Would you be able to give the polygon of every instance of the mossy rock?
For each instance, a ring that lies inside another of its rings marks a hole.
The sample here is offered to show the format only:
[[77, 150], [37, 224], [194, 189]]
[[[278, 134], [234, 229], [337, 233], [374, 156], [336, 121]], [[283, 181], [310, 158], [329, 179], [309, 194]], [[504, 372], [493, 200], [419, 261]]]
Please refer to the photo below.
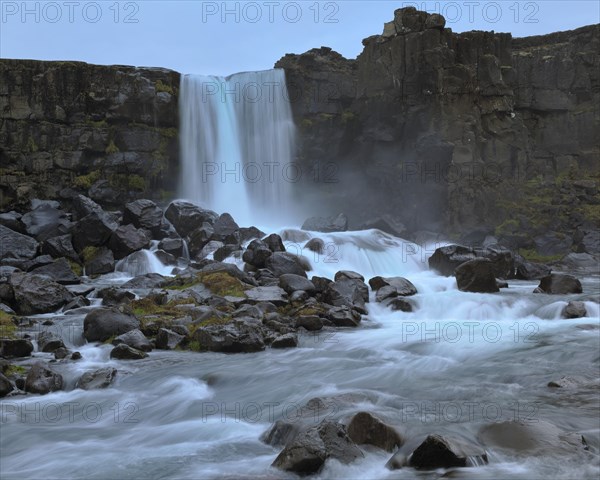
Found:
[[0, 311], [0, 338], [15, 338], [15, 333], [17, 329], [17, 325], [15, 323], [14, 318], [15, 316], [7, 313], [3, 311]]

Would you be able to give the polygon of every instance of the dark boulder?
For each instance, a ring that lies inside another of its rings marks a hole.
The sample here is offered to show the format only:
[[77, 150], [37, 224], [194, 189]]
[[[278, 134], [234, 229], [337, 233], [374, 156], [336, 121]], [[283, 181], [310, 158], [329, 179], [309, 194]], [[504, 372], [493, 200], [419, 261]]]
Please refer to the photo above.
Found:
[[285, 290], [289, 295], [296, 291], [304, 291], [310, 294], [316, 291], [314, 284], [309, 280], [303, 276], [292, 274], [284, 274], [279, 277], [279, 286]]
[[342, 213], [336, 216], [328, 217], [312, 217], [307, 219], [303, 224], [301, 228], [302, 230], [323, 232], [325, 233], [332, 232], [342, 232], [348, 230], [348, 217]]
[[135, 329], [139, 329], [140, 325], [136, 317], [122, 312], [115, 308], [99, 308], [87, 314], [84, 320], [84, 336], [88, 342], [98, 341], [103, 342], [114, 336], [123, 334]]
[[71, 285], [80, 283], [80, 278], [73, 272], [69, 263], [65, 258], [59, 258], [53, 262], [36, 268], [30, 271], [33, 275], [44, 275], [50, 278], [60, 284], [67, 285]]
[[213, 238], [219, 240], [225, 240], [225, 239], [239, 230], [239, 226], [238, 225], [233, 218], [229, 213], [223, 213], [215, 220], [213, 226], [214, 231]]
[[140, 350], [131, 347], [123, 343], [116, 346], [110, 353], [110, 358], [118, 359], [123, 360], [137, 360], [142, 359], [148, 357], [148, 354]]
[[37, 340], [38, 346], [38, 350], [42, 352], [53, 352], [60, 348], [64, 348], [65, 346], [61, 338], [55, 334], [50, 331], [42, 331], [38, 336]]
[[63, 308], [64, 313], [65, 312], [71, 310], [72, 310], [89, 306], [91, 304], [90, 300], [85, 297], [81, 295], [76, 297], [65, 305]]
[[289, 348], [297, 347], [298, 343], [298, 339], [296, 334], [292, 333], [288, 333], [276, 337], [271, 343], [271, 347], [276, 349]]
[[169, 206], [165, 212], [165, 216], [173, 226], [177, 232], [181, 237], [185, 237], [201, 226], [205, 222], [212, 225], [219, 216], [213, 211], [203, 209], [191, 203], [183, 201], [174, 201]]
[[428, 261], [430, 268], [445, 276], [452, 276], [458, 266], [468, 261], [483, 257], [492, 263], [492, 267], [495, 277], [503, 279], [512, 278], [514, 274], [515, 266], [515, 261], [513, 253], [508, 249], [498, 246], [488, 246], [484, 248], [475, 248], [458, 245], [449, 245], [436, 249]]
[[259, 286], [245, 291], [246, 296], [249, 303], [269, 302], [277, 306], [283, 306], [288, 303], [288, 299], [284, 290], [277, 286]]
[[84, 373], [79, 379], [77, 383], [77, 387], [86, 390], [101, 389], [106, 388], [112, 384], [117, 373], [116, 369], [109, 367], [89, 372]]
[[114, 272], [115, 266], [114, 253], [106, 247], [101, 247], [95, 249], [91, 255], [85, 260], [84, 269], [85, 275], [91, 276]]
[[242, 256], [243, 261], [254, 267], [258, 269], [264, 268], [266, 260], [274, 253], [264, 241], [259, 239], [255, 239], [248, 245]]
[[143, 333], [138, 329], [134, 329], [118, 336], [114, 338], [112, 344], [116, 346], [123, 343], [138, 350], [148, 352], [152, 350], [152, 345]]
[[419, 469], [429, 469], [473, 466], [488, 463], [487, 453], [482, 449], [465, 443], [456, 439], [434, 434], [428, 436], [413, 452], [410, 457], [408, 462], [410, 466]]
[[16, 232], [21, 233], [25, 233], [25, 229], [23, 225], [20, 220], [23, 216], [21, 214], [15, 211], [9, 211], [11, 212], [0, 213], [0, 225], [4, 226]]
[[396, 296], [409, 296], [417, 294], [417, 288], [407, 279], [402, 277], [385, 277], [377, 276], [369, 279], [369, 284], [374, 291], [377, 291], [382, 288], [388, 286], [393, 288], [396, 293]]
[[325, 317], [337, 327], [357, 327], [361, 320], [361, 314], [356, 310], [350, 307], [346, 306], [340, 306], [338, 307], [334, 307], [330, 309], [326, 312]]
[[123, 224], [131, 224], [137, 228], [150, 230], [154, 234], [158, 234], [161, 229], [163, 221], [163, 211], [153, 202], [146, 199], [140, 199], [126, 204], [123, 214]]
[[322, 319], [318, 316], [314, 315], [300, 315], [295, 318], [295, 327], [298, 328], [302, 327], [309, 331], [317, 331], [323, 329], [323, 323]]
[[135, 294], [127, 290], [121, 288], [115, 287], [108, 287], [98, 291], [97, 296], [102, 299], [102, 305], [107, 306], [113, 306], [130, 303], [135, 298]]
[[327, 421], [324, 421], [319, 425], [298, 433], [294, 439], [282, 450], [271, 466], [281, 469], [303, 475], [315, 474], [321, 470], [327, 459], [332, 458], [344, 464], [348, 464], [364, 456], [360, 449], [356, 446], [348, 436], [344, 425]]
[[569, 319], [578, 318], [582, 318], [587, 316], [587, 311], [584, 302], [580, 301], [570, 301], [563, 309], [561, 313], [562, 318]]
[[325, 250], [325, 244], [323, 240], [319, 238], [313, 238], [307, 242], [303, 247], [319, 255], [323, 254]]
[[33, 344], [29, 340], [25, 339], [12, 339], [0, 338], [0, 357], [8, 358], [17, 357], [26, 357], [30, 356], [33, 351]]
[[36, 255], [38, 247], [38, 242], [34, 239], [26, 235], [24, 235], [2, 225], [0, 225], [0, 260], [11, 258], [12, 259], [24, 261], [34, 258]]
[[155, 344], [157, 349], [168, 350], [173, 350], [185, 344], [186, 340], [185, 336], [166, 328], [160, 328], [156, 336], [156, 340]]
[[14, 389], [14, 386], [10, 380], [5, 376], [1, 373], [0, 374], [0, 398], [2, 398], [6, 396], [11, 393]]
[[195, 229], [189, 234], [187, 243], [188, 245], [188, 252], [191, 258], [195, 258], [201, 253], [203, 249], [211, 240], [214, 234], [214, 230], [212, 225], [207, 222], [205, 222]]
[[272, 252], [285, 252], [286, 250], [281, 237], [277, 234], [271, 234], [262, 239], [262, 240]]
[[297, 256], [287, 252], [275, 252], [265, 260], [265, 267], [272, 272], [274, 276], [279, 277], [284, 274], [293, 274], [306, 277], [306, 271], [310, 270], [310, 266], [305, 258]]
[[464, 263], [457, 267], [455, 273], [457, 284], [459, 290], [469, 292], [490, 293], [494, 293], [499, 291], [494, 273], [493, 267], [491, 261], [483, 258], [478, 258]]
[[13, 273], [9, 280], [14, 296], [14, 303], [13, 307], [18, 314], [25, 315], [53, 312], [71, 300], [73, 296], [64, 286], [57, 283], [45, 276], [20, 273]]
[[162, 250], [169, 254], [173, 255], [174, 257], [178, 258], [183, 256], [184, 248], [184, 241], [180, 238], [163, 238], [158, 245], [158, 249]]
[[51, 256], [54, 258], [59, 258], [64, 257], [79, 263], [79, 257], [73, 247], [71, 234], [66, 234], [47, 239], [41, 244], [41, 252]]
[[55, 391], [62, 390], [63, 386], [63, 377], [46, 367], [41, 362], [37, 362], [31, 367], [25, 380], [25, 391], [30, 393], [45, 394]]
[[251, 227], [242, 227], [239, 229], [240, 241], [242, 243], [255, 238], [261, 238], [265, 236], [265, 233], [253, 226]]
[[359, 412], [353, 416], [347, 428], [349, 438], [358, 445], [365, 444], [372, 445], [387, 451], [391, 452], [403, 444], [403, 440], [399, 433], [392, 427], [386, 424], [375, 416], [367, 412]]
[[25, 230], [28, 235], [35, 237], [39, 242], [52, 237], [65, 234], [69, 231], [72, 223], [68, 220], [66, 212], [60, 210], [58, 204], [54, 205], [49, 203], [41, 203], [40, 205], [23, 215], [20, 220], [25, 227]]
[[167, 278], [157, 273], [146, 273], [148, 274], [139, 275], [121, 285], [120, 289], [146, 289], [159, 288], [164, 286], [167, 282]]
[[292, 423], [281, 420], [277, 420], [272, 426], [259, 437], [261, 441], [271, 446], [282, 447], [290, 443], [296, 437], [300, 430], [300, 425], [296, 423]]
[[356, 280], [343, 280], [330, 283], [323, 295], [326, 303], [335, 306], [346, 306], [355, 309], [364, 314], [368, 313], [367, 312], [364, 302], [368, 301], [368, 288], [362, 281]]
[[412, 304], [408, 301], [402, 298], [397, 297], [395, 298], [389, 298], [384, 300], [384, 304], [393, 311], [411, 312], [414, 310]]
[[538, 287], [534, 291], [534, 293], [561, 294], [577, 294], [583, 292], [581, 283], [578, 279], [571, 275], [565, 274], [551, 274], [541, 279]]
[[137, 228], [131, 224], [126, 224], [119, 227], [111, 234], [108, 245], [112, 251], [115, 259], [121, 259], [134, 252], [143, 249], [148, 248], [150, 244], [150, 240], [145, 231]]
[[519, 255], [517, 255], [515, 259], [515, 278], [523, 280], [538, 280], [542, 278], [551, 274], [551, 268], [546, 265], [537, 263], [529, 262]]
[[101, 246], [107, 243], [113, 231], [117, 229], [118, 225], [113, 220], [105, 211], [94, 211], [77, 222], [73, 227], [71, 231], [73, 245], [76, 251], [81, 253], [87, 246]]
[[360, 230], [376, 229], [380, 230], [384, 232], [392, 235], [396, 237], [402, 237], [407, 231], [406, 227], [399, 220], [388, 214], [385, 214], [380, 217], [374, 218], [366, 222], [361, 226]]
[[198, 342], [200, 350], [228, 353], [245, 353], [261, 351], [265, 349], [262, 327], [258, 325], [241, 322], [235, 325], [233, 323], [223, 324], [216, 324], [200, 327], [193, 333], [193, 339]]

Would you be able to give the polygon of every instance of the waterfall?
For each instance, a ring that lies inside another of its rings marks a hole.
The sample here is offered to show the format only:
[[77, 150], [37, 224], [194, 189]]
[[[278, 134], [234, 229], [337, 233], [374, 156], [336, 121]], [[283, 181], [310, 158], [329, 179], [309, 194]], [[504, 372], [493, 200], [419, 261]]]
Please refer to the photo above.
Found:
[[283, 69], [242, 73], [226, 77], [186, 75], [182, 77], [180, 93], [181, 147], [182, 160], [181, 165], [180, 196], [221, 213], [228, 212], [241, 224], [260, 223], [264, 225], [284, 220], [293, 208], [291, 193], [292, 183], [298, 179], [299, 171], [293, 163], [295, 132]]

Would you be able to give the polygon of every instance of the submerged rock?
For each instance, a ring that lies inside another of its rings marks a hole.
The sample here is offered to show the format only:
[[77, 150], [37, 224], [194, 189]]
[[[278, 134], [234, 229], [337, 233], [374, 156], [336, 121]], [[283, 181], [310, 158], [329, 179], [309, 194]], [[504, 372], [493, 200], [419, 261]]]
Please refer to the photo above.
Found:
[[570, 301], [563, 309], [561, 313], [562, 318], [569, 319], [587, 317], [587, 311], [584, 302], [580, 301]]
[[386, 424], [375, 416], [367, 412], [359, 412], [353, 416], [347, 428], [349, 438], [357, 444], [368, 444], [382, 449], [391, 452], [403, 444], [403, 440], [399, 433], [392, 427]]
[[303, 224], [301, 230], [324, 232], [324, 233], [333, 232], [342, 232], [348, 230], [348, 219], [346, 215], [341, 213], [336, 216], [328, 217], [312, 217], [307, 219]]
[[462, 291], [484, 293], [494, 293], [499, 291], [493, 268], [491, 261], [483, 258], [478, 258], [464, 263], [457, 267], [455, 273], [458, 288]]
[[434, 434], [429, 436], [417, 447], [408, 460], [408, 465], [418, 469], [430, 469], [472, 466], [488, 462], [487, 453], [482, 449], [465, 443], [454, 438], [446, 437]]
[[106, 388], [112, 384], [117, 373], [116, 369], [108, 367], [85, 373], [81, 376], [77, 383], [77, 387], [78, 387], [84, 390], [89, 390]]
[[148, 357], [148, 354], [140, 350], [131, 347], [125, 344], [118, 344], [110, 353], [110, 358], [125, 360], [137, 360], [142, 359]]

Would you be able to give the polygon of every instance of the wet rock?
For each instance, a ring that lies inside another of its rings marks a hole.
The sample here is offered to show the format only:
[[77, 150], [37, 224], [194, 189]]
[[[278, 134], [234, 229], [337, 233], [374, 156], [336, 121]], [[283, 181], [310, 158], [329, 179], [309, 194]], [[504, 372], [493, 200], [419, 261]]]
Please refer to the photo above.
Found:
[[150, 230], [155, 236], [161, 229], [163, 218], [163, 211], [153, 202], [146, 199], [140, 199], [126, 204], [123, 214], [123, 224], [131, 224], [137, 228]]
[[25, 339], [4, 339], [0, 338], [0, 357], [8, 358], [17, 357], [26, 357], [30, 356], [33, 350], [33, 344], [29, 340]]
[[314, 276], [311, 278], [311, 282], [315, 285], [315, 288], [318, 293], [322, 293], [326, 291], [328, 287], [332, 282], [332, 280], [324, 277]]
[[60, 348], [66, 348], [61, 338], [55, 334], [49, 331], [42, 331], [38, 336], [37, 340], [38, 346], [38, 350], [42, 352], [53, 352]]
[[547, 387], [552, 388], [561, 388], [570, 389], [574, 388], [579, 387], [584, 383], [581, 379], [577, 378], [563, 376], [560, 379], [551, 381], [547, 384]]
[[323, 233], [348, 231], [348, 219], [345, 214], [341, 213], [336, 216], [328, 217], [312, 217], [307, 219], [303, 224], [301, 228], [303, 230], [325, 232]]
[[30, 393], [45, 394], [55, 391], [62, 390], [63, 386], [63, 377], [59, 374], [54, 372], [39, 362], [31, 367], [25, 380], [25, 391]]
[[115, 306], [123, 304], [127, 304], [131, 302], [135, 298], [135, 294], [127, 290], [121, 288], [115, 287], [108, 287], [98, 291], [97, 296], [102, 299], [102, 305], [107, 306]]
[[410, 296], [417, 293], [417, 289], [408, 279], [401, 277], [385, 277], [377, 276], [370, 279], [369, 282], [370, 287], [375, 291], [377, 291], [384, 287], [392, 287], [396, 293], [396, 296]]
[[131, 347], [125, 344], [118, 344], [110, 353], [110, 358], [118, 359], [123, 360], [137, 360], [142, 359], [148, 357], [148, 354], [140, 350]]
[[464, 263], [457, 267], [455, 273], [457, 284], [459, 290], [468, 292], [493, 293], [499, 291], [493, 269], [492, 262], [483, 258], [478, 258]]
[[305, 277], [303, 276], [292, 274], [284, 274], [279, 277], [279, 286], [285, 290], [289, 295], [296, 291], [304, 291], [310, 294], [316, 291], [314, 284]]
[[572, 275], [564, 274], [551, 274], [541, 279], [539, 285], [533, 293], [562, 294], [571, 294], [582, 293], [582, 286], [579, 280]]
[[77, 308], [89, 307], [90, 305], [90, 301], [86, 298], [79, 295], [80, 296], [76, 297], [68, 303], [63, 307], [63, 312], [66, 312], [70, 310], [74, 310]]
[[225, 246], [223, 242], [214, 240], [210, 240], [195, 256], [195, 259], [199, 260], [200, 259], [204, 259], [212, 255], [214, 256], [214, 253]]
[[71, 356], [71, 359], [75, 361], [78, 360], [80, 360], [82, 357], [81, 353], [77, 351], [75, 352], [73, 352]]
[[487, 447], [491, 447], [521, 456], [555, 455], [560, 456], [582, 450], [586, 448], [583, 438], [580, 434], [566, 432], [546, 421], [536, 419], [536, 421], [508, 421], [495, 423], [485, 426], [480, 430], [479, 437]]
[[342, 424], [325, 421], [319, 425], [299, 433], [290, 444], [285, 447], [272, 464], [276, 468], [304, 475], [313, 474], [319, 472], [329, 458], [335, 459], [341, 463], [346, 464], [363, 457], [362, 452], [351, 440], [348, 436], [345, 428]]
[[409, 458], [409, 465], [418, 469], [432, 469], [441, 468], [464, 467], [488, 462], [487, 453], [482, 449], [474, 447], [456, 439], [434, 434], [427, 437], [415, 450]]
[[65, 358], [69, 355], [69, 352], [66, 347], [60, 347], [53, 351], [55, 360], [61, 360]]
[[402, 238], [406, 231], [405, 225], [401, 223], [398, 219], [388, 214], [385, 214], [380, 217], [377, 217], [369, 220], [362, 225], [360, 229], [363, 230], [373, 229], [377, 229], [397, 237]]
[[181, 237], [185, 237], [197, 229], [201, 227], [204, 221], [212, 225], [219, 216], [213, 211], [203, 209], [191, 203], [183, 201], [176, 201], [171, 203], [165, 212], [165, 217], [170, 222]]
[[114, 272], [115, 262], [113, 252], [109, 249], [105, 247], [101, 247], [96, 249], [89, 259], [86, 260], [84, 267], [85, 275], [92, 276]]
[[392, 427], [386, 424], [375, 416], [367, 412], [359, 412], [353, 416], [347, 428], [349, 438], [358, 445], [365, 444], [372, 445], [392, 453], [398, 447], [403, 444], [403, 440], [399, 433]]
[[0, 374], [0, 398], [2, 398], [6, 396], [11, 393], [14, 389], [14, 386], [10, 380], [1, 373]]
[[23, 216], [21, 214], [15, 211], [9, 211], [11, 212], [0, 213], [0, 225], [1, 225], [19, 233], [25, 233], [25, 229], [23, 225], [20, 220]]
[[215, 220], [213, 225], [214, 233], [214, 238], [222, 241], [239, 230], [239, 226], [238, 225], [233, 218], [229, 213], [223, 213]]
[[248, 245], [242, 256], [243, 261], [256, 268], [260, 269], [265, 267], [265, 263], [268, 258], [274, 253], [264, 241], [259, 239], [255, 239]]
[[491, 263], [493, 272], [495, 277], [503, 279], [510, 278], [514, 275], [515, 265], [514, 254], [509, 250], [499, 246], [489, 246], [485, 248], [475, 248], [458, 245], [449, 245], [436, 249], [428, 261], [430, 268], [445, 276], [452, 276], [458, 266], [468, 261], [481, 258], [488, 259]]
[[277, 336], [272, 342], [270, 347], [280, 349], [285, 348], [290, 348], [297, 347], [298, 343], [298, 339], [296, 334], [292, 333]]
[[152, 350], [152, 345], [143, 333], [139, 329], [135, 329], [120, 335], [115, 338], [112, 343], [116, 346], [122, 343], [141, 351], [148, 352]]
[[162, 250], [169, 254], [173, 255], [174, 257], [178, 258], [183, 256], [184, 246], [184, 241], [180, 238], [163, 238], [158, 245], [158, 249]]
[[272, 252], [285, 252], [286, 250], [281, 237], [277, 234], [271, 234], [262, 239], [262, 240]]
[[118, 226], [106, 212], [101, 211], [94, 211], [77, 222], [71, 230], [73, 246], [77, 252], [82, 252], [85, 247], [92, 246], [98, 247], [104, 245], [109, 239], [112, 233]]
[[2, 225], [0, 225], [0, 260], [9, 258], [23, 261], [34, 258], [36, 255], [38, 247], [38, 242], [34, 239], [26, 235], [24, 235]]
[[496, 284], [498, 288], [498, 289], [509, 288], [509, 286], [508, 282], [501, 280], [496, 279]]
[[551, 268], [546, 265], [537, 263], [529, 262], [519, 255], [517, 255], [515, 261], [515, 265], [516, 269], [515, 276], [516, 279], [527, 280], [538, 280], [546, 276], [551, 274]]
[[212, 225], [205, 221], [201, 226], [193, 230], [188, 237], [187, 243], [188, 245], [188, 252], [191, 258], [195, 258], [199, 256], [203, 249], [211, 240], [214, 234], [214, 230]]
[[194, 332], [193, 337], [198, 343], [201, 350], [228, 353], [245, 353], [261, 351], [265, 349], [265, 345], [263, 339], [263, 335], [261, 330], [262, 326], [242, 323], [236, 325], [230, 323], [228, 324], [219, 324], [204, 326], [199, 328]]
[[130, 223], [126, 225], [121, 225], [111, 234], [108, 245], [114, 255], [115, 259], [120, 259], [125, 257], [132, 253], [142, 249], [148, 248], [150, 244], [150, 240], [145, 231], [138, 229]]
[[245, 291], [248, 301], [253, 303], [264, 302], [270, 302], [277, 306], [282, 306], [287, 304], [288, 300], [285, 291], [279, 287], [275, 286], [259, 286]]
[[356, 327], [360, 323], [361, 319], [360, 313], [353, 309], [347, 306], [340, 306], [338, 307], [334, 307], [328, 310], [326, 314], [326, 318], [333, 323], [336, 327]]
[[580, 301], [570, 301], [563, 309], [561, 313], [562, 318], [569, 319], [587, 317], [587, 311], [584, 302]]
[[[341, 280], [339, 281], [330, 283], [323, 295], [326, 303], [335, 306], [347, 306], [357, 310], [366, 315], [365, 301], [368, 301], [368, 288], [363, 282], [355, 280]], [[365, 293], [367, 298], [365, 299]]]
[[317, 254], [321, 255], [324, 253], [325, 249], [325, 243], [322, 239], [318, 238], [313, 238], [307, 242], [303, 247]]
[[14, 296], [14, 309], [21, 315], [28, 315], [40, 313], [47, 313], [55, 311], [72, 299], [73, 295], [63, 286], [57, 283], [45, 276], [19, 273], [13, 273], [9, 279], [9, 283], [12, 288]]
[[116, 369], [108, 367], [85, 373], [80, 377], [76, 386], [84, 390], [90, 390], [106, 388], [112, 384], [117, 373]]
[[149, 273], [147, 274], [139, 275], [121, 285], [121, 289], [147, 289], [160, 288], [164, 286], [167, 282], [167, 278], [157, 273]]
[[271, 446], [282, 447], [290, 443], [296, 437], [300, 430], [300, 425], [297, 423], [292, 423], [281, 420], [277, 420], [272, 426], [259, 437], [261, 441]]
[[411, 312], [414, 310], [412, 304], [408, 301], [402, 298], [397, 297], [395, 298], [389, 298], [384, 301], [384, 304], [393, 311]]
[[309, 331], [317, 331], [323, 329], [323, 322], [319, 316], [313, 315], [303, 315], [295, 318], [295, 324], [296, 328], [302, 327]]
[[24, 226], [27, 234], [34, 237], [39, 241], [59, 235], [66, 234], [71, 226], [71, 222], [69, 221], [65, 212], [59, 209], [59, 204], [44, 203], [40, 203], [37, 207], [23, 215], [20, 220]]
[[376, 298], [375, 296], [377, 302], [382, 302], [387, 299], [389, 298], [393, 298], [398, 296], [396, 288], [395, 288], [391, 286], [387, 285], [377, 290], [376, 294]]
[[243, 227], [239, 228], [240, 240], [242, 243], [254, 238], [261, 238], [265, 236], [265, 233], [253, 226], [251, 227]]
[[87, 314], [84, 320], [84, 336], [88, 342], [98, 341], [102, 342], [107, 340], [111, 337], [123, 334], [135, 329], [139, 329], [140, 325], [136, 317], [122, 312], [116, 308], [100, 308]]
[[237, 245], [225, 245], [214, 251], [213, 256], [214, 260], [220, 262], [231, 256], [238, 256], [238, 259], [241, 254], [241, 247]]
[[59, 258], [64, 257], [79, 263], [79, 257], [75, 251], [72, 244], [72, 238], [71, 234], [66, 234], [47, 239], [41, 244], [41, 252], [51, 256], [54, 258]]
[[173, 350], [183, 345], [186, 341], [186, 337], [171, 330], [166, 328], [160, 328], [156, 336], [156, 348], [164, 350]]
[[80, 278], [73, 272], [69, 263], [65, 258], [60, 258], [53, 262], [36, 268], [30, 271], [32, 274], [39, 275], [44, 275], [49, 277], [56, 282], [63, 285], [71, 285], [80, 283]]

